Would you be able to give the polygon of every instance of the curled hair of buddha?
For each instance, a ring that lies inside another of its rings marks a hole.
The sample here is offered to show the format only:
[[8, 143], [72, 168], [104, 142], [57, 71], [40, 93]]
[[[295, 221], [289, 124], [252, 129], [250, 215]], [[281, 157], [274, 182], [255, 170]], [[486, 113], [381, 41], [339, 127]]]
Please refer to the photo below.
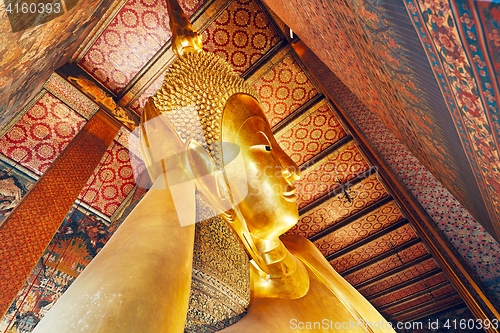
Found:
[[236, 93], [245, 93], [258, 99], [256, 92], [237, 74], [233, 70], [229, 64], [218, 56], [204, 51], [187, 53], [176, 59], [167, 72], [162, 86], [153, 97], [154, 104], [161, 113], [166, 115], [183, 141], [193, 139], [202, 145], [209, 152], [218, 168], [222, 167], [222, 152], [219, 143], [221, 139], [222, 115], [227, 100]]

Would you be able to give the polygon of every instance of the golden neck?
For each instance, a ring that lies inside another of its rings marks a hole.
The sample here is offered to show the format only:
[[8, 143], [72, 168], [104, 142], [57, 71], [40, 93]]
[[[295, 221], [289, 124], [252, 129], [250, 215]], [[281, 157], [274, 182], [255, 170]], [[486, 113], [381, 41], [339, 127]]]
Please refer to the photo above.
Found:
[[[246, 247], [255, 264], [251, 267], [252, 285], [252, 292], [254, 296], [291, 299], [299, 298], [305, 295], [309, 288], [309, 276], [303, 264], [294, 256], [289, 252], [279, 238], [261, 239], [255, 239], [248, 234], [254, 246], [252, 247]], [[230, 225], [245, 225], [245, 222], [241, 223], [241, 214], [237, 214], [237, 209], [226, 216], [222, 215]]]
[[[251, 267], [251, 279], [252, 285], [251, 290], [254, 297], [278, 298], [287, 299], [295, 299], [303, 297], [309, 291], [309, 276], [307, 271], [303, 264], [293, 255], [289, 252], [280, 240], [265, 241], [267, 247], [272, 244], [277, 246], [266, 252], [261, 252], [262, 259], [266, 264], [270, 274], [264, 274], [255, 267]], [[262, 242], [258, 247], [262, 247]]]

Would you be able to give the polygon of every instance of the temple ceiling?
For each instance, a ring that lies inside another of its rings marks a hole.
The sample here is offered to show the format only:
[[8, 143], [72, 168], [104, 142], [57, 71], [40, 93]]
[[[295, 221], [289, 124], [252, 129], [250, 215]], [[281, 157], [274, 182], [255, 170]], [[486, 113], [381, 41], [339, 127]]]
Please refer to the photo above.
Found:
[[499, 195], [500, 191], [500, 177], [498, 99], [498, 47], [496, 40], [500, 8], [498, 3], [475, 1], [440, 1], [435, 3], [412, 1], [315, 1], [306, 5], [300, 1], [265, 0], [283, 18], [302, 40], [372, 113], [376, 115], [397, 139], [401, 140], [412, 153], [460, 202], [489, 233], [498, 240], [500, 221]]
[[[309, 238], [339, 273], [368, 299], [389, 321], [411, 321], [463, 303], [452, 285], [414, 229], [411, 218], [402, 209], [364, 151], [364, 143], [356, 140], [332, 101], [327, 98], [321, 87], [303, 65], [291, 45], [296, 39], [291, 38], [287, 26], [257, 0], [210, 1], [186, 0], [180, 2], [184, 10], [191, 16], [194, 26], [202, 32], [205, 49], [226, 59], [241, 76], [255, 88], [280, 146], [301, 169], [302, 177], [297, 183], [300, 220], [290, 232]], [[140, 196], [134, 179], [128, 141], [129, 132], [136, 126], [145, 102], [161, 85], [164, 73], [174, 58], [170, 45], [170, 32], [165, 4], [161, 1], [143, 0], [127, 0], [115, 5], [106, 13], [73, 56], [73, 61], [57, 70], [46, 83], [35, 100], [0, 139], [0, 152], [6, 162], [22, 171], [26, 189], [39, 178], [97, 109], [103, 109], [116, 117], [124, 126], [103, 158], [45, 255], [47, 262], [40, 261], [32, 278], [13, 305], [37, 313], [44, 313], [44, 308], [59, 296], [55, 291], [50, 297], [42, 296], [47, 285], [63, 291], [113, 233], [115, 222], [128, 204]], [[380, 96], [401, 109], [401, 115], [396, 117], [380, 112], [388, 127], [400, 131], [402, 122], [413, 118], [404, 104], [411, 96], [401, 100], [396, 96]], [[367, 93], [363, 102], [372, 107], [379, 101]], [[361, 80], [353, 69], [348, 80]], [[379, 65], [369, 63], [370, 69], [378, 69]], [[69, 261], [66, 251], [76, 257]], [[430, 164], [434, 171], [439, 169], [434, 162]], [[27, 294], [29, 305], [22, 306]], [[360, 85], [358, 93], [363, 93], [364, 86]], [[366, 72], [366, 68], [359, 67], [359, 72]], [[41, 298], [49, 303], [40, 305]]]

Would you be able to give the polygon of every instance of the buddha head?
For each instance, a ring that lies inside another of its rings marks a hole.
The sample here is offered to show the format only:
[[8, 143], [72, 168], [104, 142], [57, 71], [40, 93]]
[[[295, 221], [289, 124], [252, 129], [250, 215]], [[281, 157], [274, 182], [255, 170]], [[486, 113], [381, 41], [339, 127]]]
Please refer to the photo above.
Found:
[[[199, 44], [199, 39], [193, 38], [182, 39], [176, 32], [193, 30], [186, 18], [182, 22], [190, 26], [179, 29], [179, 23], [171, 23], [173, 34], [173, 47], [178, 57], [167, 71], [162, 88], [149, 99], [144, 109], [141, 124], [147, 168], [152, 178], [157, 178], [165, 169], [187, 169], [187, 179], [194, 180], [198, 192], [213, 209], [224, 216], [251, 256], [265, 272], [265, 267], [259, 254], [260, 245], [277, 238], [295, 225], [298, 219], [294, 181], [298, 179], [298, 168], [280, 147], [276, 141], [255, 92], [224, 60], [213, 54], [203, 51]], [[174, 5], [169, 4], [171, 22], [182, 15], [176, 14]]]
[[[224, 172], [235, 202], [239, 202], [237, 207], [244, 219], [255, 241], [279, 237], [297, 223], [298, 217], [295, 188], [293, 182], [299, 178], [297, 166], [281, 148], [275, 139], [268, 122], [261, 107], [256, 99], [250, 95], [238, 93], [230, 97], [225, 106], [222, 119], [222, 141], [236, 145], [239, 149], [243, 159], [245, 170], [238, 170], [238, 164], [224, 164]], [[231, 184], [231, 180], [239, 180], [244, 171], [247, 182], [247, 193], [243, 198], [238, 191], [238, 187]], [[223, 151], [223, 157], [231, 152], [232, 145], [227, 145], [227, 149]]]

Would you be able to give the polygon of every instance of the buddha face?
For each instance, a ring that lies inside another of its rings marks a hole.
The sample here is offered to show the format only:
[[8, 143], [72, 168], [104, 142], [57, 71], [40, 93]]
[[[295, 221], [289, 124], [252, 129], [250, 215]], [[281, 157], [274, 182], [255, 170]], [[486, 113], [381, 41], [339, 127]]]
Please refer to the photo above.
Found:
[[[239, 148], [242, 155], [245, 170], [225, 165], [225, 173], [234, 198], [252, 236], [258, 240], [263, 240], [278, 237], [295, 225], [298, 219], [298, 212], [295, 189], [293, 182], [299, 178], [297, 167], [287, 154], [281, 149], [274, 137], [268, 122], [259, 104], [253, 97], [243, 94], [236, 94], [228, 100], [224, 113], [222, 132], [223, 142], [235, 143]], [[240, 192], [230, 184], [246, 178], [248, 193], [243, 198]], [[227, 153], [223, 151], [224, 157]]]

